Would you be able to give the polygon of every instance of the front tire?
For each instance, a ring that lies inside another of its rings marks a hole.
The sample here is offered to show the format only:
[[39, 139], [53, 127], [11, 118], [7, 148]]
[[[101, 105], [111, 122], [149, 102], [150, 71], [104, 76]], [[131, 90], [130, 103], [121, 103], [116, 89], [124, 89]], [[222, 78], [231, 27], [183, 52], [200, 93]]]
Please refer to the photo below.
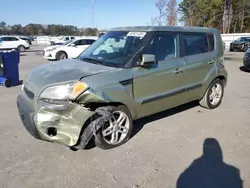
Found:
[[66, 52], [62, 51], [58, 51], [60, 52], [57, 52], [56, 56], [56, 60], [68, 59], [66, 58], [68, 58]]
[[132, 135], [133, 125], [132, 117], [129, 111], [126, 106], [122, 105], [120, 105], [116, 107], [114, 106], [112, 111], [113, 115], [111, 119], [107, 122], [106, 122], [104, 126], [100, 128], [100, 129], [96, 135], [94, 141], [96, 146], [102, 149], [111, 149], [122, 145], [128, 141]]
[[223, 81], [219, 79], [215, 79], [210, 85], [207, 90], [205, 94], [201, 100], [199, 102], [202, 107], [209, 109], [213, 109], [217, 108], [221, 104], [224, 94], [224, 85]]
[[243, 50], [245, 53], [248, 49], [248, 46], [246, 45]]

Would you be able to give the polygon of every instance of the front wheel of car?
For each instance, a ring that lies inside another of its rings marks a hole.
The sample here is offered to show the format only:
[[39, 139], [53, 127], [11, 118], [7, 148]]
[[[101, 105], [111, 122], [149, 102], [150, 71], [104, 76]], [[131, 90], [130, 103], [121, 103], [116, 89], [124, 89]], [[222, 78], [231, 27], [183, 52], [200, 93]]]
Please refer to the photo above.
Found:
[[200, 101], [200, 105], [205, 108], [212, 109], [218, 108], [217, 107], [221, 104], [224, 94], [224, 85], [223, 81], [219, 79], [215, 79], [210, 85], [207, 90], [205, 94], [201, 100]]
[[95, 137], [95, 145], [100, 148], [103, 149], [111, 149], [119, 146], [127, 142], [130, 138], [132, 134], [133, 126], [132, 116], [126, 106], [122, 105], [120, 105], [116, 107], [114, 105], [112, 112], [112, 117], [106, 122], [105, 122], [104, 126], [100, 128], [100, 129]]
[[246, 45], [243, 50], [245, 53], [248, 49], [248, 46]]
[[66, 52], [62, 51], [58, 51], [60, 52], [57, 52], [56, 56], [56, 60], [58, 60], [67, 59], [67, 55]]

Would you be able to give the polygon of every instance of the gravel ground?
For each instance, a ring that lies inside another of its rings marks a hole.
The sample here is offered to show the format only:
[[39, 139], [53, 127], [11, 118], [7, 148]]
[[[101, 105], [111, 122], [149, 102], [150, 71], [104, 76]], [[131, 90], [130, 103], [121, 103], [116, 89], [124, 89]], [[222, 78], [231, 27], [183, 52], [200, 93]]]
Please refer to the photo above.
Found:
[[[249, 164], [250, 148], [250, 120], [247, 118], [250, 110], [250, 74], [238, 69], [242, 64], [243, 53], [239, 52], [230, 53], [226, 54], [226, 65], [229, 75], [229, 79], [222, 105], [214, 110], [207, 110], [195, 105], [187, 105], [140, 120], [136, 122], [136, 132], [134, 137], [124, 145], [112, 150], [103, 150], [95, 148], [89, 150], [73, 152], [66, 147], [37, 140], [30, 136], [23, 127], [18, 115], [15, 101], [17, 95], [21, 88], [18, 86], [11, 88], [0, 87], [1, 96], [0, 101], [1, 106], [0, 111], [0, 187], [5, 188], [38, 188], [42, 187], [51, 188], [69, 187], [74, 188], [110, 188], [114, 187], [125, 188], [139, 187], [148, 188], [158, 187], [175, 188], [178, 180], [180, 188], [209, 187], [213, 180], [217, 179], [221, 184], [220, 188], [239, 188], [239, 177], [243, 180], [245, 188], [250, 187], [250, 168]], [[43, 63], [47, 63], [35, 50], [22, 54], [20, 65], [20, 78], [22, 79], [30, 68]], [[205, 154], [202, 158], [203, 144], [205, 140], [213, 145], [213, 149], [205, 148]], [[223, 159], [220, 153], [220, 146], [222, 151]], [[32, 46], [37, 49], [42, 47]], [[183, 172], [185, 173], [179, 178]]]

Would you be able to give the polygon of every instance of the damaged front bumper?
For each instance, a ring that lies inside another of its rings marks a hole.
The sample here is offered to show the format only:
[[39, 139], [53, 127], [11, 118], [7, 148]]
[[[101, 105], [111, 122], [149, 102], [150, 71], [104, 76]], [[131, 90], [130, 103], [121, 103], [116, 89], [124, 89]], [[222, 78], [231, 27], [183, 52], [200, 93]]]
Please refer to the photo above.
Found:
[[41, 104], [40, 104], [35, 108], [31, 101], [27, 97], [22, 94], [20, 94], [17, 99], [17, 105], [19, 113], [20, 118], [24, 126], [31, 135], [36, 138], [42, 140], [59, 143], [70, 147], [76, 145], [80, 136], [82, 128], [86, 121], [95, 113], [84, 107], [79, 104], [73, 103], [69, 103], [66, 108], [59, 109], [55, 109], [49, 108]]

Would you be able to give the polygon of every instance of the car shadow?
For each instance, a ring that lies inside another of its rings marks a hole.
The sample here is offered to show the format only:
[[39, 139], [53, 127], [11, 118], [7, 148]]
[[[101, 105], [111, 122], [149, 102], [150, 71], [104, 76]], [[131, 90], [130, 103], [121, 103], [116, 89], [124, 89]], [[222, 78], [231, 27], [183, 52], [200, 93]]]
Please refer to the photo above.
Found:
[[250, 70], [248, 70], [243, 66], [239, 67], [239, 69], [243, 72], [245, 72], [250, 73]]
[[197, 100], [192, 102], [188, 103], [162, 112], [157, 113], [153, 115], [148, 116], [144, 118], [139, 119], [134, 122], [133, 133], [131, 138], [135, 136], [139, 131], [141, 131], [144, 126], [149, 123], [155, 121], [171, 116], [177, 114], [195, 107], [199, 105]]
[[179, 177], [176, 184], [176, 188], [234, 188], [243, 188], [243, 181], [240, 176], [240, 170], [234, 166], [226, 164], [223, 160], [223, 153], [220, 145], [218, 141], [214, 138], [206, 138], [203, 144], [203, 152], [202, 156], [194, 160], [190, 165]]

